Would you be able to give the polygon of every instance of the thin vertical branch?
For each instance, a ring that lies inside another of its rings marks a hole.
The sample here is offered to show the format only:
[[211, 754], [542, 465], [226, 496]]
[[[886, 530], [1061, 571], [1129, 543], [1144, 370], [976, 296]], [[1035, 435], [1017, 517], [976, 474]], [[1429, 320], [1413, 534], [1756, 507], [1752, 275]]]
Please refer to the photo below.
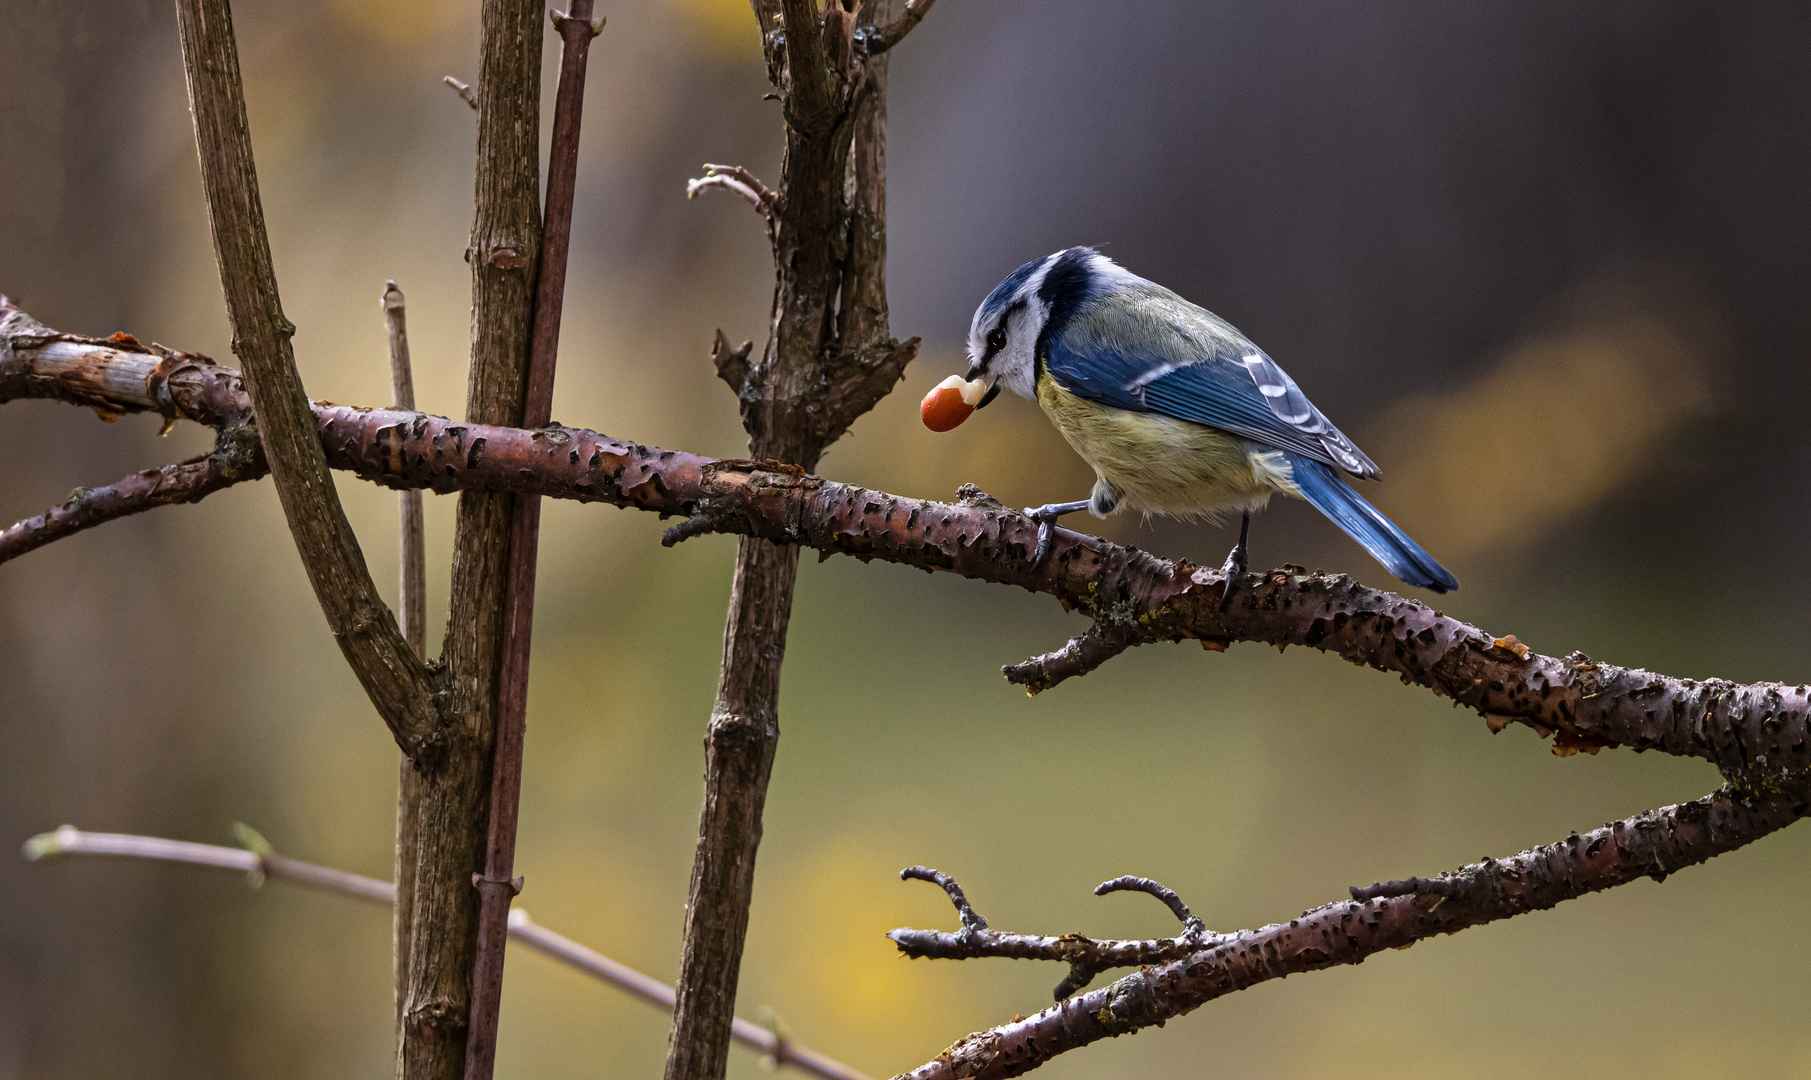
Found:
[[[403, 636], [417, 656], [426, 657], [426, 633], [425, 541], [422, 498], [420, 490], [398, 492], [400, 520], [400, 625]], [[405, 298], [394, 280], [389, 280], [381, 297], [388, 337], [393, 407], [412, 411], [416, 407], [406, 323]]]
[[[541, 503], [536, 495], [518, 495], [513, 499], [502, 667], [499, 679], [497, 729], [493, 758], [484, 870], [475, 878], [480, 890], [480, 910], [465, 1072], [466, 1080], [490, 1080], [494, 1066], [510, 904], [522, 881], [512, 877], [518, 819]], [[570, 14], [552, 16], [564, 42], [556, 102], [522, 426], [532, 428], [549, 424], [569, 246], [586, 69], [591, 40], [601, 31], [601, 22], [591, 22], [593, 0], [574, 0]]]
[[[464, 1075], [472, 1008], [480, 891], [473, 886], [484, 865], [505, 619], [513, 496], [468, 491], [460, 496], [454, 535], [450, 614], [441, 654], [447, 673], [447, 752], [434, 762], [414, 761], [420, 775], [419, 836], [409, 959], [409, 986], [398, 1065], [401, 1080], [457, 1080]], [[518, 425], [522, 417], [540, 229], [539, 184], [539, 129], [542, 11], [538, 0], [483, 0], [481, 12], [474, 222], [467, 257], [473, 271], [472, 338], [466, 417], [472, 423]], [[461, 448], [469, 461], [482, 455], [484, 445], [474, 440]]]
[[[395, 855], [395, 897], [393, 905], [393, 976], [396, 1032], [400, 1038], [409, 967], [410, 926], [413, 915], [414, 879], [418, 849], [419, 807], [419, 776], [406, 752], [400, 760]], [[412, 650], [425, 659], [426, 644], [425, 543], [422, 494], [418, 489], [398, 492], [400, 524], [399, 609], [402, 634]], [[405, 297], [393, 279], [389, 281], [380, 299], [387, 328], [393, 407], [414, 410], [415, 400], [406, 327]]]

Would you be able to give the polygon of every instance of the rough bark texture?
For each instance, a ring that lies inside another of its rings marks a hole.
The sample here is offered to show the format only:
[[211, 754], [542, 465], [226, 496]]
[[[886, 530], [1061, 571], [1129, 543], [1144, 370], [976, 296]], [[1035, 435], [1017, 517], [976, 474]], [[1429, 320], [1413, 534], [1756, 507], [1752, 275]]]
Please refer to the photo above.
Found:
[[[453, 1080], [464, 1075], [479, 902], [473, 879], [483, 866], [504, 619], [512, 497], [501, 493], [463, 492], [456, 516], [450, 614], [441, 654], [446, 670], [449, 714], [443, 754], [415, 760], [420, 776], [419, 842], [411, 932], [409, 986], [397, 1072], [405, 1080]], [[484, 0], [482, 19], [474, 227], [468, 257], [473, 273], [472, 355], [468, 384], [467, 418], [476, 423], [519, 425], [522, 414], [539, 226], [538, 131], [542, 8], [526, 0]]]
[[[372, 580], [340, 504], [317, 437], [290, 343], [295, 329], [282, 312], [260, 202], [230, 12], [226, 0], [178, 0], [177, 9], [186, 77], [212, 234], [234, 340], [268, 463], [297, 548], [329, 625], [350, 666], [406, 751], [427, 739], [438, 725], [431, 678], [421, 660], [408, 646]], [[181, 361], [164, 370], [165, 387]], [[158, 371], [146, 373], [147, 387]]]
[[[1196, 640], [1216, 650], [1236, 641], [1310, 646], [1430, 689], [1486, 716], [1493, 730], [1515, 721], [1554, 738], [1556, 754], [1620, 745], [1707, 760], [1763, 791], [1810, 767], [1811, 688], [1802, 685], [1685, 679], [1599, 662], [1577, 652], [1559, 658], [1534, 652], [1510, 635], [1497, 636], [1404, 597], [1331, 575], [1286, 567], [1251, 577], [1223, 603], [1221, 573], [1058, 528], [1049, 558], [1034, 568], [1035, 523], [971, 488], [956, 504], [909, 498], [829, 481], [777, 463], [714, 459], [610, 438], [584, 429], [552, 427], [532, 431], [464, 423], [419, 413], [316, 404], [316, 423], [330, 464], [392, 487], [523, 492], [687, 517], [668, 537], [727, 532], [1010, 585], [1048, 595], [1137, 642]], [[185, 401], [200, 415], [232, 415], [243, 393], [193, 394], [194, 388], [236, 385], [237, 373], [195, 361], [172, 379], [180, 392], [145, 387], [156, 356], [101, 341], [83, 345], [0, 310], [0, 399], [37, 396], [88, 405], [102, 395], [112, 411], [166, 411]], [[10, 337], [9, 326], [36, 328]]]
[[[809, 470], [827, 445], [896, 383], [917, 345], [889, 339], [884, 278], [884, 63], [875, 71], [857, 42], [856, 16], [885, 19], [886, 0], [869, 6], [830, 0], [820, 18], [812, 0], [754, 0], [769, 71], [781, 98], [786, 137], [781, 182], [773, 197], [753, 200], [766, 214], [774, 251], [776, 280], [769, 340], [759, 363], [720, 344], [715, 354], [719, 371], [737, 392], [752, 454]], [[738, 545], [719, 686], [706, 738], [705, 792], [688, 901], [678, 999], [666, 1071], [667, 1080], [718, 1080], [724, 1073], [764, 804], [779, 735], [778, 692], [798, 556], [796, 545], [745, 536]]]
[[[494, 1068], [510, 905], [522, 882], [514, 873], [537, 567], [540, 496], [524, 493], [514, 497], [510, 524], [502, 666], [499, 678], [496, 733], [492, 758], [488, 826], [480, 888], [480, 908], [465, 1073], [467, 1080], [488, 1080]], [[539, 257], [521, 425], [533, 428], [549, 423], [563, 301], [587, 60], [591, 41], [602, 27], [591, 23], [592, 0], [573, 0], [570, 16], [553, 16], [564, 42], [553, 127], [546, 215]]]
[[1810, 809], [1802, 792], [1760, 796], [1726, 789], [1700, 799], [1651, 811], [1505, 859], [1470, 865], [1440, 879], [1445, 887], [1368, 901], [1340, 901], [1303, 913], [1299, 918], [1232, 935], [1180, 959], [1139, 970], [1107, 986], [1068, 999], [1033, 1016], [963, 1038], [926, 1065], [899, 1076], [904, 1080], [960, 1080], [1017, 1076], [1070, 1049], [1161, 1024], [1218, 997], [1291, 974], [1358, 962], [1384, 949], [1402, 949], [1426, 938], [1554, 906], [1560, 902], [1646, 877], [1658, 879], [1751, 842], [1796, 821]]

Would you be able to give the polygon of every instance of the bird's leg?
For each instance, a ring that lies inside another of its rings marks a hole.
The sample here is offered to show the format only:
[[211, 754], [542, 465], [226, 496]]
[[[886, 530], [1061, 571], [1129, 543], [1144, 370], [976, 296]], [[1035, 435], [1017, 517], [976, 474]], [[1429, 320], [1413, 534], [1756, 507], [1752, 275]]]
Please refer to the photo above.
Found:
[[1089, 509], [1089, 499], [1061, 503], [1051, 503], [1035, 508], [1026, 508], [1024, 513], [1038, 523], [1039, 531], [1032, 562], [1033, 567], [1040, 566], [1048, 552], [1053, 539], [1057, 519], [1062, 515]]
[[1223, 600], [1229, 598], [1236, 582], [1247, 573], [1247, 540], [1250, 521], [1250, 512], [1243, 513], [1239, 540], [1229, 554], [1222, 568], [1224, 577]]

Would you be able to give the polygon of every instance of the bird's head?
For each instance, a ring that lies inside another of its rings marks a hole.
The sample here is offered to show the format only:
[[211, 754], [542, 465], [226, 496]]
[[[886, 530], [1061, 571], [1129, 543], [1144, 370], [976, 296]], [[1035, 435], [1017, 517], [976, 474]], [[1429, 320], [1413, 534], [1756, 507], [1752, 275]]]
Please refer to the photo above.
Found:
[[998, 284], [985, 298], [973, 316], [968, 343], [968, 379], [983, 379], [989, 387], [978, 408], [990, 403], [1002, 388], [1028, 398], [1036, 395], [1037, 359], [1039, 352], [1083, 305], [1113, 288], [1121, 279], [1134, 280], [1129, 273], [1090, 247], [1072, 247], [1026, 263]]

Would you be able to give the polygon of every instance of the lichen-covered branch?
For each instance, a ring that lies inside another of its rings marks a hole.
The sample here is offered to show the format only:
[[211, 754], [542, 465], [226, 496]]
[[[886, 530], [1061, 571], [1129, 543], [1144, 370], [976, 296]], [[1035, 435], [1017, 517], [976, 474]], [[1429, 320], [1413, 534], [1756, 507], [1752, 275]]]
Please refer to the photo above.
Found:
[[[1194, 640], [1216, 650], [1238, 641], [1309, 646], [1422, 686], [1485, 715], [1493, 729], [1518, 722], [1554, 739], [1557, 754], [1617, 745], [1706, 759], [1762, 790], [1811, 765], [1807, 736], [1811, 688], [1792, 684], [1680, 678], [1596, 661], [1577, 652], [1561, 657], [1536, 653], [1510, 635], [1499, 637], [1412, 600], [1332, 575], [1286, 567], [1251, 577], [1222, 604], [1220, 573], [1059, 528], [1047, 561], [1033, 567], [1036, 523], [969, 488], [956, 504], [911, 498], [824, 480], [796, 467], [707, 457], [619, 440], [587, 430], [553, 426], [535, 431], [456, 422], [428, 414], [316, 404], [316, 420], [330, 464], [391, 487], [525, 492], [684, 516], [683, 534], [732, 533], [1009, 585], [1048, 595], [1135, 643]], [[0, 320], [0, 397], [42, 397], [87, 404], [104, 391], [112, 411], [164, 411], [172, 400], [162, 387], [154, 396], [114, 373], [116, 364], [140, 378], [156, 366], [157, 355], [104, 342], [76, 345], [67, 337], [9, 339]], [[233, 395], [215, 395], [197, 404], [190, 388], [232, 384], [237, 375], [196, 361], [173, 400], [231, 412]]]
[[[1382, 950], [1405, 948], [1427, 938], [1555, 906], [1560, 902], [1644, 878], [1659, 879], [1777, 831], [1811, 812], [1804, 790], [1758, 795], [1727, 788], [1700, 799], [1655, 810], [1504, 859], [1469, 865], [1437, 879], [1440, 885], [1367, 901], [1335, 901], [1284, 922], [1219, 938], [1210, 945], [1133, 973], [1107, 986], [1072, 997], [1033, 1016], [970, 1035], [898, 1080], [964, 1080], [1018, 1076], [1071, 1049], [1161, 1024], [1222, 996], [1286, 975], [1357, 963]], [[967, 955], [1023, 955], [1055, 959], [1064, 939], [1024, 938], [995, 952]], [[908, 955], [963, 955], [957, 951], [912, 953]]]

